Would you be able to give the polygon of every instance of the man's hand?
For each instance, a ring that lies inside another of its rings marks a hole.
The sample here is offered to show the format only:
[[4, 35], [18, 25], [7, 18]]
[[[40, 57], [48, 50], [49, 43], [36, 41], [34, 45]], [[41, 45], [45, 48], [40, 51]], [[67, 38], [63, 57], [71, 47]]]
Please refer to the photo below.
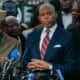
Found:
[[48, 69], [50, 64], [48, 62], [41, 60], [35, 59], [30, 60], [33, 61], [29, 63], [27, 67], [28, 69], [33, 70], [40, 70], [38, 71], [47, 70]]
[[27, 66], [28, 69], [34, 71], [36, 70], [36, 66], [37, 64], [36, 63], [32, 61], [33, 62], [29, 62]]

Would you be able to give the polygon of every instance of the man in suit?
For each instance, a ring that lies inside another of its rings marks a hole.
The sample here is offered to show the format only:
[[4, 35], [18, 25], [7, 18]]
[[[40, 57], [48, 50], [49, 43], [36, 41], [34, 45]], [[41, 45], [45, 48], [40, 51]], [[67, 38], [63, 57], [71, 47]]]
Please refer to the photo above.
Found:
[[66, 30], [68, 26], [68, 25], [72, 23], [72, 16], [71, 11], [73, 0], [60, 0], [60, 6], [61, 8], [59, 12], [58, 13], [58, 22], [60, 26], [61, 24], [61, 28], [62, 27]]
[[[56, 74], [57, 69], [59, 69], [63, 75], [65, 79], [66, 80], [75, 80], [74, 78], [72, 79], [73, 74], [75, 77], [76, 69], [76, 47], [75, 42], [73, 38], [72, 34], [71, 34], [67, 32], [62, 28], [58, 25], [57, 25], [56, 21], [57, 17], [57, 13], [55, 9], [51, 4], [47, 3], [40, 5], [39, 10], [38, 18], [40, 22], [43, 26], [43, 28], [41, 28], [37, 30], [36, 30], [29, 34], [26, 42], [26, 48], [27, 48], [23, 58], [22, 65], [24, 66], [22, 67], [31, 71], [35, 71], [46, 72], [48, 70], [52, 70], [54, 74], [55, 72]], [[47, 40], [44, 46], [44, 47], [43, 51], [42, 51], [43, 45], [42, 47], [44, 39], [46, 35], [46, 32], [47, 28], [50, 32], [49, 33], [49, 37], [48, 39], [50, 40], [47, 47], [46, 51], [44, 51], [46, 47], [46, 43], [49, 41]], [[42, 57], [42, 52], [44, 52], [45, 52], [43, 59]]]

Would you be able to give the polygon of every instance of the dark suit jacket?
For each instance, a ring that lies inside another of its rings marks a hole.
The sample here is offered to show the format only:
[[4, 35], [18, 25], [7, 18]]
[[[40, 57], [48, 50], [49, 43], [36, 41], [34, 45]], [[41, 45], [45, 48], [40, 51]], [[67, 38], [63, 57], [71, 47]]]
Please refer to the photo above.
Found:
[[[65, 30], [60, 27], [57, 27], [57, 28], [48, 46], [45, 56], [44, 61], [46, 61], [52, 64], [53, 66], [53, 72], [54, 72], [58, 69], [60, 69], [63, 75], [65, 76], [66, 74], [66, 76], [70, 75], [68, 76], [72, 75], [73, 76], [76, 72], [76, 50], [74, 41], [73, 36], [69, 33], [65, 31]], [[24, 55], [22, 63], [22, 64], [25, 68], [26, 66], [30, 60], [31, 59], [41, 59], [40, 54], [39, 46], [40, 38], [42, 30], [43, 29], [38, 29], [40, 30], [37, 30], [29, 34], [26, 44], [26, 53]], [[68, 78], [67, 80], [69, 80]], [[71, 78], [70, 80], [72, 80]]]
[[74, 35], [74, 37], [76, 41], [78, 50], [79, 50], [77, 61], [78, 62], [77, 65], [78, 66], [77, 71], [79, 76], [79, 80], [80, 80], [80, 22], [79, 20], [76, 24], [72, 24], [68, 26], [67, 31], [72, 32]]
[[62, 17], [62, 10], [60, 10], [59, 9], [58, 14], [57, 22], [60, 27], [64, 28]]
[[58, 12], [60, 9], [60, 4], [59, 0], [50, 0], [50, 3], [55, 6], [55, 8]]
[[60, 10], [59, 9], [58, 14], [57, 22], [60, 27], [64, 28], [63, 19], [62, 20], [63, 13], [62, 15], [62, 10]]

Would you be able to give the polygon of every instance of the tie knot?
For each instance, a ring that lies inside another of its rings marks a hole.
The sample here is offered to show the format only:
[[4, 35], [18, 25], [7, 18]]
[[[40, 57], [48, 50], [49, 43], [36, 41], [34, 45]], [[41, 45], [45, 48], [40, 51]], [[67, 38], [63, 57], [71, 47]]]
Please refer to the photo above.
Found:
[[47, 35], [48, 33], [49, 35], [50, 30], [48, 29], [45, 31]]

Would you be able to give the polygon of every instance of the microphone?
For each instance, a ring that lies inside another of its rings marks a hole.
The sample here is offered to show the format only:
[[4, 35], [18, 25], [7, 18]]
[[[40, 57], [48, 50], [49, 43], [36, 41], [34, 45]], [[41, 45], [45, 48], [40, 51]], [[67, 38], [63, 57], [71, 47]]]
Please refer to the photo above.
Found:
[[14, 61], [18, 60], [19, 56], [20, 58], [20, 54], [18, 50], [19, 49], [14, 49], [9, 56], [9, 63], [7, 67], [7, 71], [9, 69], [11, 65]]
[[57, 68], [56, 72], [59, 79], [60, 80], [64, 80], [63, 76], [60, 70], [58, 69]]
[[13, 63], [15, 61], [20, 57], [20, 53], [19, 53], [18, 49], [13, 49], [10, 54], [8, 58], [5, 62], [2, 69], [2, 78], [4, 78], [7, 72]]
[[13, 59], [13, 61], [17, 60], [20, 56], [20, 53], [18, 49], [13, 49], [10, 54], [9, 57], [9, 59]]

